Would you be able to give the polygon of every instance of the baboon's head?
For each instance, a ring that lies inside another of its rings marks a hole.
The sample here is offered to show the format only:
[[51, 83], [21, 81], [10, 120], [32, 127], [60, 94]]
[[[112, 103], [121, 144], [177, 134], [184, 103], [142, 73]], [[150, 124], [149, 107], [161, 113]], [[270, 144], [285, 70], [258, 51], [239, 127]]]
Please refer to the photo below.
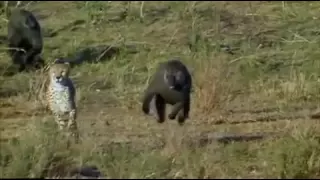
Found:
[[28, 37], [30, 41], [31, 45], [32, 43], [33, 48], [38, 49], [42, 49], [43, 45], [43, 41], [41, 31], [40, 26], [35, 17], [30, 15], [30, 16], [25, 17], [23, 24], [25, 29], [24, 34], [25, 32], [26, 37]]
[[41, 28], [40, 25], [34, 15], [30, 12], [26, 10], [20, 9], [13, 9], [11, 13], [9, 20], [9, 23], [13, 25], [19, 32], [25, 38], [29, 41], [34, 49], [39, 49], [39, 51], [42, 50], [43, 44], [43, 40], [41, 32]]
[[65, 63], [61, 64], [55, 64], [51, 65], [51, 66], [49, 70], [50, 81], [52, 82], [61, 83], [61, 82], [69, 77], [70, 67], [69, 63]]
[[174, 89], [178, 88], [178, 89], [182, 88], [185, 84], [185, 77], [182, 71], [181, 71], [174, 69], [166, 69], [164, 73], [164, 79], [166, 83], [169, 87], [170, 89]]

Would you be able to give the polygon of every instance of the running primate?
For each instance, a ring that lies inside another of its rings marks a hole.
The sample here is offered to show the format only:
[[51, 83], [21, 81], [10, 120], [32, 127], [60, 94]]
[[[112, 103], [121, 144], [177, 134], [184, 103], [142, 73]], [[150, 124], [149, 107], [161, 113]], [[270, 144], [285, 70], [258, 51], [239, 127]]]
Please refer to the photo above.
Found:
[[33, 67], [38, 69], [44, 65], [44, 62], [40, 56], [42, 52], [43, 46], [43, 40], [41, 32], [41, 28], [37, 20], [34, 15], [30, 12], [26, 10], [20, 9], [14, 9], [7, 12], [8, 22], [8, 32], [7, 36], [9, 49], [8, 52], [11, 57], [13, 64], [17, 64], [20, 65], [19, 72], [23, 71], [27, 68]]
[[150, 110], [150, 104], [153, 98], [155, 98], [155, 104], [158, 122], [162, 124], [165, 120], [165, 114], [166, 104], [170, 104], [173, 105], [172, 111], [169, 113], [168, 118], [174, 120], [178, 114], [178, 124], [183, 125], [185, 121], [189, 116], [190, 106], [190, 93], [192, 86], [192, 79], [190, 74], [186, 66], [178, 59], [174, 59], [160, 64], [157, 69], [144, 95], [142, 109], [145, 114], [149, 114]]

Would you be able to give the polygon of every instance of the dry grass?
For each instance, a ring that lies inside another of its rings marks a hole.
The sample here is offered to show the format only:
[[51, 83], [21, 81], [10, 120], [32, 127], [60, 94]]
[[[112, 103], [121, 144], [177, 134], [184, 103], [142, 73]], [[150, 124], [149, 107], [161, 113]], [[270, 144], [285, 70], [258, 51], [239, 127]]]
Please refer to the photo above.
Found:
[[[73, 55], [83, 47], [104, 44], [115, 45], [121, 48], [120, 53], [107, 61], [94, 64], [84, 63], [72, 69], [72, 75], [77, 87], [77, 101], [79, 108], [79, 124], [83, 143], [69, 147], [59, 135], [51, 116], [46, 112], [38, 95], [44, 77], [37, 73], [22, 73], [9, 77], [4, 75], [10, 64], [9, 56], [3, 51], [0, 55], [1, 74], [0, 79], [0, 116], [1, 130], [0, 177], [64, 177], [75, 167], [95, 164], [107, 178], [320, 178], [320, 154], [319, 121], [308, 118], [312, 111], [319, 107], [320, 89], [319, 35], [318, 24], [320, 3], [314, 2], [188, 2], [145, 2], [142, 7], [140, 2], [35, 2], [27, 7], [39, 18], [44, 34], [57, 33], [55, 37], [46, 37], [43, 57], [49, 62], [58, 57]], [[160, 125], [150, 116], [145, 116], [141, 111], [140, 98], [148, 80], [154, 71], [158, 63], [177, 56], [181, 57], [192, 73], [194, 80], [190, 118], [183, 127], [179, 127], [176, 121], [168, 121]], [[235, 139], [241, 135], [256, 133], [275, 133], [260, 140], [246, 141], [251, 138], [241, 138], [241, 142], [219, 143], [229, 135]], [[125, 48], [128, 44], [135, 46], [139, 53], [132, 54]], [[6, 35], [6, 21], [0, 21], [0, 33]], [[78, 19], [78, 23], [69, 24]]]

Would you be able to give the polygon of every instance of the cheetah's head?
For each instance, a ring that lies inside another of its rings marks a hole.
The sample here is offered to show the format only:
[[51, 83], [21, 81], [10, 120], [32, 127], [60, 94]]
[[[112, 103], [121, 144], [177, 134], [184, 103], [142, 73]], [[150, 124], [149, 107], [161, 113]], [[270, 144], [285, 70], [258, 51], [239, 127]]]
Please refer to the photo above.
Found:
[[70, 67], [69, 63], [58, 63], [50, 66], [49, 72], [50, 80], [51, 82], [55, 82], [59, 83], [68, 78], [69, 77]]

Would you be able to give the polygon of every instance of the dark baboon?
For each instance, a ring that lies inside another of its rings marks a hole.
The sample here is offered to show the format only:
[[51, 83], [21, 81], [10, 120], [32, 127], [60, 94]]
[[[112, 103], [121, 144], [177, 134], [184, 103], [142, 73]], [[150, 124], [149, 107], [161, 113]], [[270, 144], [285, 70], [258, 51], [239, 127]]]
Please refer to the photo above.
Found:
[[26, 10], [20, 9], [15, 9], [11, 11], [8, 11], [7, 15], [9, 20], [8, 25], [8, 36], [7, 36], [9, 44], [8, 43], [9, 48], [8, 52], [14, 64], [20, 65], [19, 72], [23, 71], [31, 66], [37, 68], [41, 68], [44, 64], [44, 62], [40, 56], [43, 48], [43, 41], [40, 26], [34, 15], [30, 12]]
[[165, 119], [165, 112], [166, 104], [170, 104], [174, 106], [173, 107], [171, 113], [169, 113], [168, 118], [174, 120], [178, 114], [178, 121], [180, 125], [183, 125], [185, 120], [189, 117], [190, 103], [190, 93], [192, 86], [192, 79], [190, 74], [188, 70], [183, 63], [179, 60], [170, 60], [160, 64], [149, 85], [144, 95], [142, 109], [145, 114], [149, 114], [150, 108], [150, 103], [154, 97], [155, 99], [155, 105], [157, 113], [159, 123], [163, 123]]

